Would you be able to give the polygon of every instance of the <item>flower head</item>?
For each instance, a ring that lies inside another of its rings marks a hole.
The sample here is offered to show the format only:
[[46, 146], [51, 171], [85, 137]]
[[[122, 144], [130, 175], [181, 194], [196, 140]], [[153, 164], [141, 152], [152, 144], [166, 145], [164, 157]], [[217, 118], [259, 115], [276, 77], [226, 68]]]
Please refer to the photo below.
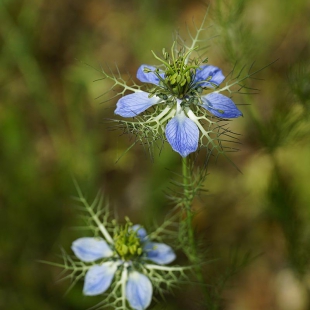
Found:
[[220, 69], [214, 66], [205, 64], [197, 59], [189, 60], [189, 56], [193, 49], [186, 52], [183, 48], [175, 55], [173, 48], [171, 56], [164, 50], [164, 59], [161, 59], [155, 55], [156, 59], [160, 60], [163, 66], [158, 68], [150, 65], [141, 65], [137, 72], [137, 78], [142, 82], [154, 85], [148, 92], [137, 90], [134, 93], [124, 96], [118, 100], [115, 113], [123, 117], [135, 117], [153, 106], [159, 106], [158, 115], [147, 118], [144, 122], [149, 124], [153, 122], [158, 126], [163, 128], [167, 140], [173, 149], [184, 157], [197, 150], [200, 136], [200, 132], [205, 133], [200, 120], [208, 119], [207, 111], [218, 118], [235, 118], [243, 115], [230, 98], [219, 93], [218, 87], [224, 81], [225, 77]]
[[[163, 243], [156, 243], [150, 241], [144, 228], [139, 225], [133, 225], [128, 221], [125, 226], [118, 226], [113, 238], [109, 236], [110, 243], [101, 238], [94, 238], [86, 237], [75, 240], [72, 244], [72, 249], [76, 257], [85, 263], [92, 263], [87, 269], [85, 276], [83, 292], [85, 295], [92, 296], [101, 294], [107, 291], [115, 278], [116, 274], [120, 275], [119, 284], [122, 288], [121, 290], [124, 303], [126, 299], [132, 309], [141, 310], [145, 309], [149, 306], [152, 299], [153, 289], [152, 283], [145, 271], [149, 262], [159, 265], [163, 265], [171, 263], [176, 257], [171, 247]], [[105, 231], [106, 235], [109, 232]]]

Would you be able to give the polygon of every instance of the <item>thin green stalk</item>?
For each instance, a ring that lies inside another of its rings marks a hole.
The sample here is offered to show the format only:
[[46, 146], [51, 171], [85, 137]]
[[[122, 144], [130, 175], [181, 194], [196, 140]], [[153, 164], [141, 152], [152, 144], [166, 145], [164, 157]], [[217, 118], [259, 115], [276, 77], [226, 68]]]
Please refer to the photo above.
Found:
[[[196, 260], [197, 255], [196, 254], [196, 249], [194, 237], [194, 231], [192, 223], [193, 218], [193, 214], [191, 208], [192, 198], [188, 190], [188, 182], [189, 180], [187, 159], [185, 156], [182, 161], [182, 170], [184, 189], [184, 197], [186, 198], [185, 202], [186, 220], [188, 232], [188, 237], [190, 245], [192, 252], [193, 253], [195, 258], [194, 259]], [[196, 263], [194, 260], [193, 262]]]
[[[202, 266], [199, 261], [197, 249], [195, 239], [193, 224], [193, 219], [192, 204], [194, 197], [188, 188], [190, 178], [187, 158], [185, 157], [182, 161], [182, 170], [184, 190], [183, 194], [185, 198], [184, 206], [186, 214], [186, 220], [188, 236], [189, 244], [191, 250], [189, 258], [191, 262], [195, 265], [195, 273], [197, 278], [200, 283], [204, 285], [204, 280]], [[213, 304], [211, 296], [206, 286], [203, 285], [203, 291], [205, 298], [205, 302], [209, 310], [216, 309], [216, 305]]]

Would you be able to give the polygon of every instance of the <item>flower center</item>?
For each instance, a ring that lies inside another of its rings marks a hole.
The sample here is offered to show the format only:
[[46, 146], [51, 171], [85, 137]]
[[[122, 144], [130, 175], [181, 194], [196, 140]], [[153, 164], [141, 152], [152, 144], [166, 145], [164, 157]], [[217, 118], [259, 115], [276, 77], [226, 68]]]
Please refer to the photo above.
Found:
[[207, 62], [207, 58], [202, 61], [196, 58], [192, 59], [188, 59], [190, 55], [196, 48], [186, 51], [183, 47], [180, 51], [176, 52], [173, 44], [170, 55], [164, 48], [163, 53], [163, 58], [158, 57], [153, 53], [156, 59], [162, 62], [165, 68], [162, 70], [156, 69], [155, 71], [145, 68], [145, 72], [152, 72], [159, 78], [159, 85], [149, 91], [151, 97], [155, 95], [163, 100], [168, 104], [172, 105], [176, 103], [176, 99], [182, 100], [182, 108], [190, 105], [191, 104], [198, 104], [201, 93], [204, 89], [195, 83], [196, 70], [199, 68], [201, 63]]
[[114, 243], [115, 249], [120, 256], [123, 260], [129, 260], [133, 258], [135, 256], [139, 256], [143, 253], [142, 252], [141, 242], [137, 234], [137, 232], [132, 229], [132, 225], [129, 221], [125, 226], [120, 228], [119, 232], [115, 235], [114, 239]]
[[189, 89], [194, 73], [192, 68], [185, 65], [185, 61], [183, 56], [179, 56], [170, 66], [166, 68], [165, 73], [164, 83], [164, 87], [171, 91], [172, 94], [179, 98], [183, 98], [185, 96]]

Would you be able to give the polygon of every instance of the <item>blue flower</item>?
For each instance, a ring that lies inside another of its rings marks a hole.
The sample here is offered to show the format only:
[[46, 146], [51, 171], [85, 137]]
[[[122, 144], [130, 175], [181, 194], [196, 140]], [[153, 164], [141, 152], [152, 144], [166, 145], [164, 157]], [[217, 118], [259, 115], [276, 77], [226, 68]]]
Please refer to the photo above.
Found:
[[136, 266], [143, 265], [150, 261], [159, 265], [165, 265], [175, 260], [176, 256], [171, 247], [163, 243], [156, 243], [150, 241], [144, 228], [138, 225], [127, 227], [114, 237], [114, 240], [109, 236], [110, 244], [100, 238], [96, 238], [86, 237], [75, 240], [72, 245], [72, 249], [75, 255], [82, 261], [88, 263], [93, 263], [99, 260], [99, 262], [90, 266], [86, 272], [83, 290], [84, 294], [90, 296], [98, 295], [104, 293], [111, 285], [117, 271], [121, 269], [121, 281], [124, 288], [125, 296], [131, 308], [137, 310], [142, 310], [147, 308], [151, 302], [153, 291], [152, 283], [148, 277], [139, 270], [136, 270]]
[[[134, 117], [145, 111], [152, 106], [159, 105], [164, 105], [165, 107], [160, 114], [158, 121], [166, 122], [165, 133], [166, 138], [173, 150], [177, 152], [184, 157], [197, 150], [201, 128], [200, 119], [193, 111], [197, 111], [193, 107], [203, 108], [218, 118], [236, 118], [242, 115], [241, 111], [239, 110], [231, 99], [219, 93], [216, 89], [222, 83], [225, 78], [221, 70], [215, 66], [207, 65], [196, 66], [191, 64], [187, 66], [183, 56], [171, 63], [163, 62], [166, 66], [166, 70], [161, 70], [149, 65], [141, 65], [137, 72], [137, 78], [142, 82], [155, 85], [155, 87], [149, 92], [138, 90], [131, 94], [124, 96], [118, 100], [115, 113], [123, 117]], [[210, 93], [203, 95], [204, 90], [211, 90]]]

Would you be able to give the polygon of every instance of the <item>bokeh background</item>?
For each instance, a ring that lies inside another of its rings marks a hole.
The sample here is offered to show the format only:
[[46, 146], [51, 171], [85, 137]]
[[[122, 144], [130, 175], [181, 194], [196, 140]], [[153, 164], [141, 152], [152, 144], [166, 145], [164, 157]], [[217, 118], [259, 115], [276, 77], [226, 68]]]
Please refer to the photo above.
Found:
[[[173, 171], [178, 171], [182, 160], [167, 144], [160, 156], [156, 151], [153, 163], [142, 146], [136, 146], [117, 161], [131, 143], [130, 137], [108, 129], [103, 119], [113, 117], [116, 100], [101, 104], [104, 98], [97, 98], [110, 87], [109, 81], [101, 80], [100, 66], [117, 64], [121, 73], [133, 75], [141, 63], [156, 64], [150, 51], [161, 52], [162, 47], [171, 47], [173, 33], [177, 28], [184, 38], [188, 38], [186, 25], [193, 30], [192, 18], [199, 24], [205, 12], [205, 5], [198, 1], [156, 0], [113, 0], [0, 0], [0, 279], [0, 308], [8, 310], [35, 309], [79, 310], [93, 306], [101, 297], [87, 298], [81, 295], [83, 283], [79, 283], [64, 297], [69, 281], [57, 282], [61, 269], [38, 263], [38, 259], [59, 262], [60, 246], [70, 251], [71, 242], [82, 235], [71, 227], [79, 224], [79, 215], [71, 198], [76, 194], [72, 179], [76, 178], [87, 197], [93, 198], [99, 188], [103, 190], [121, 219], [126, 213], [135, 222], [151, 224], [153, 219], [162, 220], [171, 207], [164, 193], [170, 182]], [[244, 117], [233, 121], [229, 128], [240, 135], [239, 152], [230, 155], [240, 172], [224, 158], [209, 161], [209, 173], [205, 185], [209, 192], [193, 206], [200, 210], [195, 221], [197, 240], [202, 239], [212, 261], [205, 269], [206, 280], [217, 301], [218, 309], [241, 310], [304, 310], [309, 309], [310, 275], [310, 125], [310, 2], [306, 0], [285, 1], [281, 0], [218, 0], [210, 2], [209, 27], [203, 35], [207, 41], [209, 62], [222, 68], [227, 75], [234, 66], [249, 65], [255, 60], [255, 70], [278, 60], [258, 74], [259, 80], [249, 80], [249, 86], [260, 89], [256, 95], [235, 95], [234, 100], [243, 112]], [[200, 292], [189, 286], [183, 286], [160, 305], [154, 304], [153, 309], [204, 309]], [[252, 259], [244, 258], [247, 252]]]

